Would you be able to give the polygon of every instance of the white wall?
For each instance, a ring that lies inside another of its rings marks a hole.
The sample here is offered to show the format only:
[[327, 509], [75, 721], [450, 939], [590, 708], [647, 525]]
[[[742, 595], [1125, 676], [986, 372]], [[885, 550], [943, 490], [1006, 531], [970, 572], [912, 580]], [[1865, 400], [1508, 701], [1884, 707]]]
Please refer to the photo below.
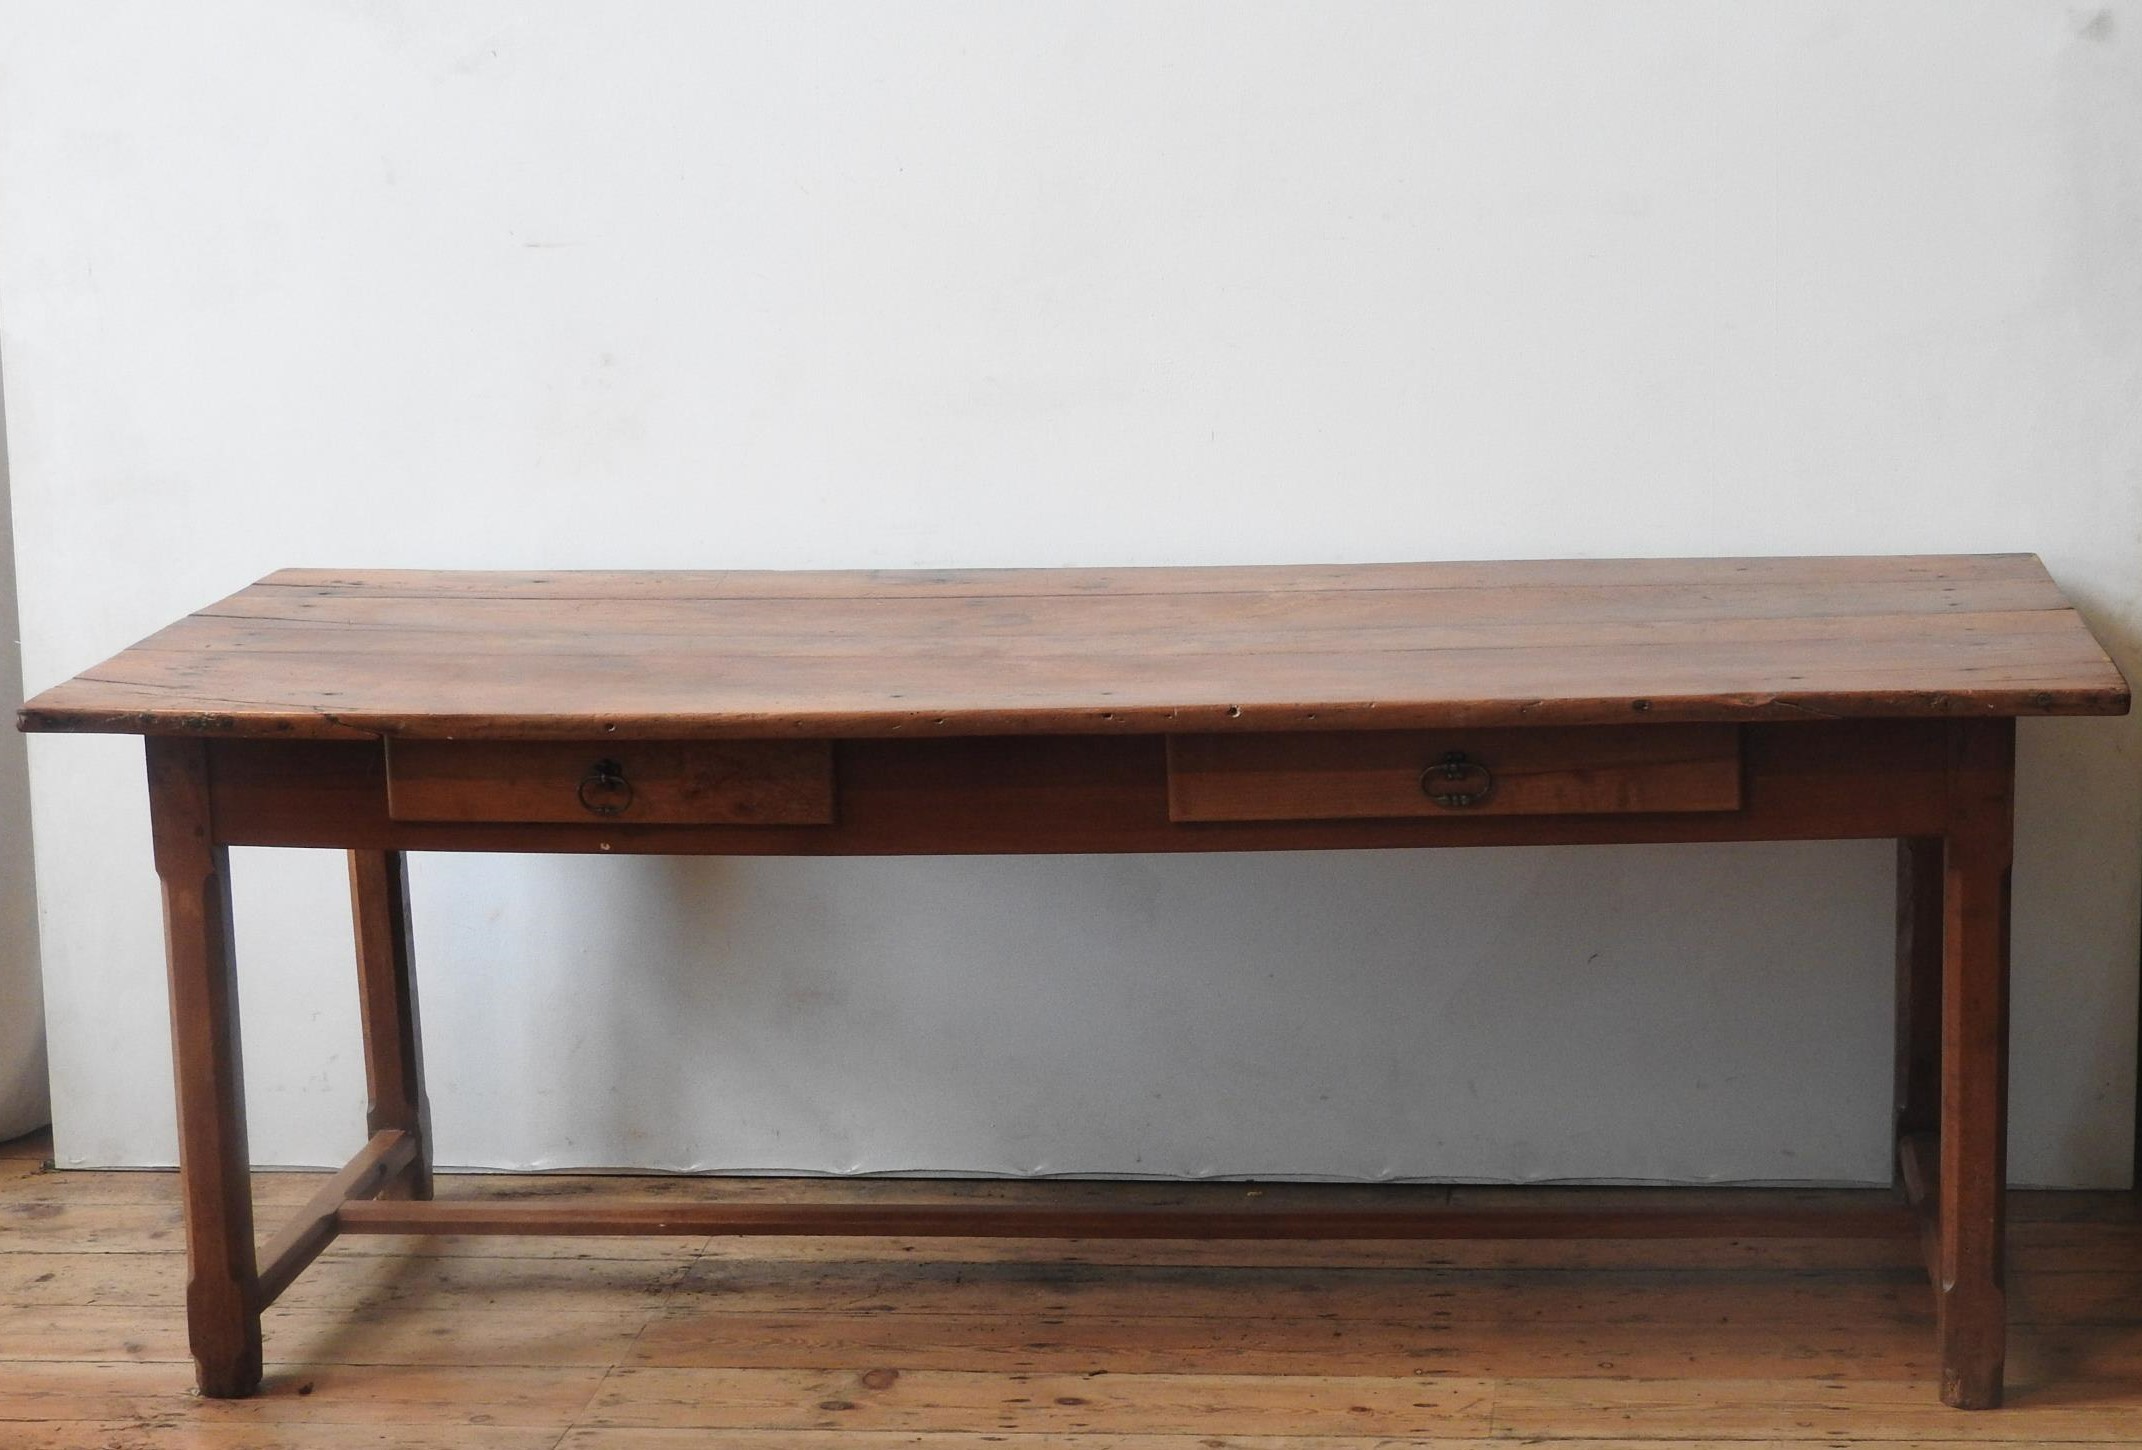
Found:
[[[16, 5], [0, 12], [0, 290], [29, 684], [41, 687], [281, 564], [871, 566], [2037, 549], [2131, 670], [2142, 658], [2142, 179], [2142, 8], [1935, 0], [1629, 3], [624, 5], [517, 3]], [[1886, 1179], [1889, 851], [1865, 844], [1227, 859], [769, 862], [420, 858], [414, 885], [441, 1154], [450, 1163], [1701, 1178]], [[2014, 1173], [2025, 1183], [2124, 1184], [2131, 1138], [2141, 794], [2133, 723], [2066, 720], [2022, 728]], [[38, 738], [31, 758], [61, 1159], [75, 1164], [169, 1159], [161, 967], [135, 741]], [[337, 1162], [357, 1142], [360, 1089], [337, 862], [246, 852], [238, 874], [256, 1149], [267, 1162]]]
[[[43, 1125], [50, 1118], [31, 852], [26, 740], [12, 733], [0, 734], [0, 1141]], [[0, 717], [9, 719], [20, 702], [20, 670], [4, 417], [0, 415]], [[0, 392], [0, 412], [4, 412], [4, 392]]]

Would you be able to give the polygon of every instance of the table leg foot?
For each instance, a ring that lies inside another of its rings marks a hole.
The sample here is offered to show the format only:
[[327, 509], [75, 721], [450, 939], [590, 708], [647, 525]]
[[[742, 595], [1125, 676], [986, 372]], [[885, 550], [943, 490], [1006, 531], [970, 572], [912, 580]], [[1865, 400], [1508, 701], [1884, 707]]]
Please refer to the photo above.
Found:
[[205, 1281], [198, 1278], [189, 1283], [187, 1297], [190, 1350], [195, 1363], [199, 1392], [207, 1398], [242, 1398], [254, 1394], [262, 1379], [262, 1343], [261, 1316], [251, 1307], [247, 1287], [228, 1281]]
[[2003, 1397], [2005, 1323], [2005, 1295], [1996, 1287], [1982, 1284], [1972, 1293], [1959, 1288], [1941, 1290], [1938, 1310], [1941, 1360], [1941, 1397], [1946, 1404], [1961, 1409], [1998, 1409]]

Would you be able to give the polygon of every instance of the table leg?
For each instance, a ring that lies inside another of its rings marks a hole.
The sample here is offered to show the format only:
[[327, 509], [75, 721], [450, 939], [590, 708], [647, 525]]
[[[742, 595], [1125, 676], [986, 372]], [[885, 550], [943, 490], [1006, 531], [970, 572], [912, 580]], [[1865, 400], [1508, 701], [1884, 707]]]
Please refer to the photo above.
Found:
[[1952, 728], [1950, 770], [1950, 829], [1945, 841], [1940, 1084], [1938, 1310], [1943, 1399], [1960, 1408], [1991, 1408], [2001, 1401], [2006, 1321], [2004, 1277], [2010, 873], [2014, 726], [2012, 720], [1957, 722]]
[[368, 1097], [367, 1134], [396, 1129], [409, 1135], [417, 1149], [408, 1169], [379, 1195], [424, 1200], [433, 1196], [429, 1106], [424, 1087], [417, 1000], [412, 961], [406, 862], [400, 851], [354, 850], [348, 852]]
[[1895, 1067], [1894, 1128], [1899, 1148], [1913, 1135], [1937, 1133], [1939, 1122], [1941, 990], [1943, 951], [1942, 922], [1945, 890], [1944, 843], [1940, 838], [1905, 838], [1897, 842]]
[[151, 737], [146, 741], [155, 864], [162, 885], [178, 1114], [180, 1177], [189, 1262], [187, 1309], [189, 1340], [202, 1395], [239, 1398], [256, 1390], [262, 1374], [261, 1323], [243, 1089], [227, 851], [213, 840], [207, 748], [200, 740]]

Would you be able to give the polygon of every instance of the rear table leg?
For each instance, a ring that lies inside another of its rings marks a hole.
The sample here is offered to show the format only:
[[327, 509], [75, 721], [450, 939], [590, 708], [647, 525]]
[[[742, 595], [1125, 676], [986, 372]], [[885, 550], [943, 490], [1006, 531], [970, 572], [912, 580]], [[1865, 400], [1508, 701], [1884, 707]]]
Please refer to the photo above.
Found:
[[429, 1199], [432, 1195], [432, 1160], [429, 1107], [424, 1087], [416, 989], [413, 972], [405, 855], [399, 851], [353, 850], [348, 853], [368, 1094], [367, 1135], [398, 1129], [416, 1144], [410, 1165], [379, 1196]]
[[1916, 1135], [1932, 1136], [1938, 1131], [1940, 1107], [1941, 988], [1943, 955], [1944, 845], [1940, 838], [1906, 838], [1897, 842], [1896, 977], [1894, 1129], [1899, 1146]]

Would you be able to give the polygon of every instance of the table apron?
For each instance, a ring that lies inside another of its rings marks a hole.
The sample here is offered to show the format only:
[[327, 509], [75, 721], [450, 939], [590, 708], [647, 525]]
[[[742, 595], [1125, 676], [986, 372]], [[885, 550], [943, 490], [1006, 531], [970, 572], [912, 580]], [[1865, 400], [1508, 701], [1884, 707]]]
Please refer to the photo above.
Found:
[[1815, 721], [1743, 725], [1744, 799], [1737, 810], [1663, 813], [1184, 823], [1169, 819], [1166, 737], [1157, 735], [858, 739], [834, 741], [838, 817], [832, 824], [805, 826], [396, 821], [389, 815], [384, 742], [253, 739], [213, 739], [209, 752], [215, 838], [220, 844], [432, 851], [759, 855], [1069, 854], [1930, 837], [1947, 829], [1949, 722], [1940, 720]]

